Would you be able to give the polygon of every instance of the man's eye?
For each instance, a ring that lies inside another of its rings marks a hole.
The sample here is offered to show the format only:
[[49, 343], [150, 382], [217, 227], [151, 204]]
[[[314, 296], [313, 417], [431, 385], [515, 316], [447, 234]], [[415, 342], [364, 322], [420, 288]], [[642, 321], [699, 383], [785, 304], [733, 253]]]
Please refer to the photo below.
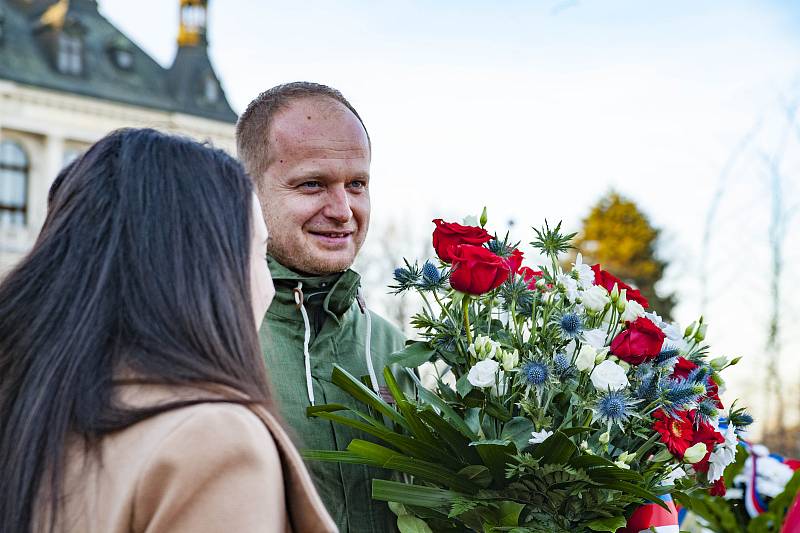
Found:
[[308, 181], [301, 184], [301, 188], [310, 189], [315, 189], [321, 187], [321, 183], [317, 181]]
[[357, 181], [350, 182], [349, 187], [357, 189], [361, 189], [366, 188], [367, 185], [365, 181], [361, 180], [355, 180]]

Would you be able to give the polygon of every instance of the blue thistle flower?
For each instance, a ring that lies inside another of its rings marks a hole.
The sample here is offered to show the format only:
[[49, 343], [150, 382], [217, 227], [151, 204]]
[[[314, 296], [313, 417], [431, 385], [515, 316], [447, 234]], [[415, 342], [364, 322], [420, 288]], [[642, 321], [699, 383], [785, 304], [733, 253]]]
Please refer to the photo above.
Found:
[[661, 394], [663, 385], [661, 377], [651, 369], [650, 372], [640, 376], [641, 381], [636, 390], [636, 397], [649, 401], [655, 401]]
[[422, 268], [422, 277], [427, 281], [433, 284], [438, 283], [441, 279], [441, 274], [436, 266], [429, 261], [426, 261]]
[[665, 390], [662, 396], [662, 408], [671, 416], [675, 416], [677, 411], [688, 409], [697, 405], [698, 401], [706, 392], [705, 385], [685, 379], [676, 380], [670, 379], [665, 383]]
[[663, 350], [662, 350], [654, 360], [654, 364], [659, 366], [668, 364], [672, 359], [676, 358], [680, 355], [680, 351], [670, 346], [668, 346]]
[[745, 412], [740, 414], [737, 418], [738, 424], [736, 424], [736, 428], [743, 428], [752, 424], [754, 421], [753, 417], [748, 413]]
[[708, 368], [704, 366], [699, 366], [694, 369], [687, 375], [686, 380], [695, 383], [706, 383], [707, 379], [710, 374], [710, 372]]
[[632, 401], [621, 391], [609, 391], [600, 395], [595, 406], [592, 410], [599, 421], [610, 426], [616, 424], [623, 429], [623, 424], [627, 422], [629, 418], [635, 415], [634, 407], [638, 401]]
[[535, 387], [540, 388], [547, 382], [550, 373], [547, 365], [540, 361], [529, 361], [521, 368], [523, 376], [528, 384]]
[[713, 419], [716, 419], [719, 415], [719, 411], [715, 403], [710, 400], [706, 399], [698, 403], [696, 411], [697, 415], [705, 422], [709, 422]]
[[571, 312], [563, 314], [558, 322], [562, 332], [562, 336], [566, 339], [575, 339], [579, 337], [583, 330], [583, 325], [581, 319], [576, 313]]

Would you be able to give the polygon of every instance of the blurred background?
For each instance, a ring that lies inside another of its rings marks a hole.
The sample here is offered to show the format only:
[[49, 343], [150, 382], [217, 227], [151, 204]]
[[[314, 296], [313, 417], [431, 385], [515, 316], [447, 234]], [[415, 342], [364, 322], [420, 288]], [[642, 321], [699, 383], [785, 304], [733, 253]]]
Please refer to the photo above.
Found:
[[124, 126], [150, 126], [191, 135], [232, 151], [235, 118], [258, 93], [283, 81], [318, 81], [340, 89], [363, 116], [373, 142], [371, 232], [357, 265], [366, 282], [371, 306], [405, 328], [418, 303], [387, 295], [392, 271], [404, 258], [425, 260], [430, 254], [431, 218], [459, 221], [488, 207], [490, 229], [522, 241], [528, 264], [535, 265], [531, 226], [562, 220], [566, 230], [579, 232], [578, 247], [583, 254], [646, 291], [661, 313], [685, 326], [703, 314], [714, 355], [744, 356], [727, 374], [726, 405], [738, 396], [757, 418], [753, 436], [776, 451], [800, 458], [800, 93], [800, 4], [786, 0], [637, 2], [633, 0], [445, 1], [341, 1], [69, 0], [0, 0], [0, 269], [8, 269], [32, 243], [45, 216], [47, 188], [61, 168], [109, 130]]

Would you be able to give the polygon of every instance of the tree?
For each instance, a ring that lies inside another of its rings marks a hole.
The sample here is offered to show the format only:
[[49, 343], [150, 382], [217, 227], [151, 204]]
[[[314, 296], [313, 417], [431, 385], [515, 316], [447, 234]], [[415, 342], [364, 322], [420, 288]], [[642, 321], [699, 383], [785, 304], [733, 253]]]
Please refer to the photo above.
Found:
[[650, 307], [665, 319], [671, 319], [671, 313], [675, 303], [674, 294], [662, 296], [656, 290], [655, 286], [663, 276], [667, 263], [656, 256], [656, 248], [660, 230], [654, 227], [644, 213], [630, 200], [611, 190], [591, 208], [589, 215], [582, 222], [582, 228], [576, 240], [576, 252], [582, 253], [585, 263], [600, 263], [603, 268], [640, 290], [650, 303]]

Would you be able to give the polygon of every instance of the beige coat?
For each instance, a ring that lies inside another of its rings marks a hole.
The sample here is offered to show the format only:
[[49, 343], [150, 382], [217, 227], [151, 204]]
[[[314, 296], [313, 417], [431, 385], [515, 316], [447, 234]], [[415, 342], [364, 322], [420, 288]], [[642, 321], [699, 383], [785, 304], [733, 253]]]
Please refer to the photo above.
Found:
[[[69, 446], [63, 504], [56, 531], [74, 533], [255, 533], [336, 532], [337, 528], [322, 504], [299, 454], [275, 418], [264, 409], [247, 407], [233, 403], [203, 403], [166, 412], [102, 438], [98, 455], [84, 453], [83, 446], [76, 442]], [[128, 404], [145, 405], [190, 397], [163, 387], [124, 385], [122, 396]]]

